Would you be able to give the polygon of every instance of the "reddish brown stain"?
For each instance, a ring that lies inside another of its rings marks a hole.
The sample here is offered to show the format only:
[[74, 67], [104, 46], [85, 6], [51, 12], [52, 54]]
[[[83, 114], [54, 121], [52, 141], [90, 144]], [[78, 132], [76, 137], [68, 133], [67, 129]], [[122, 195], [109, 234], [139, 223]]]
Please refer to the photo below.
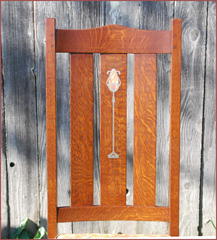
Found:
[[[181, 20], [174, 18], [172, 31], [150, 31], [133, 29], [117, 25], [112, 25], [99, 28], [84, 30], [55, 30], [55, 19], [46, 19], [46, 128], [47, 146], [46, 150], [47, 158], [48, 186], [48, 238], [55, 238], [57, 234], [57, 222], [111, 220], [169, 221], [170, 225], [170, 236], [179, 236], [179, 182], [180, 160], [180, 83], [181, 61]], [[72, 207], [57, 208], [56, 126], [56, 52], [91, 53], [113, 53], [101, 55], [101, 118], [100, 132], [101, 188], [101, 206], [92, 206], [93, 202], [93, 59], [91, 54], [71, 54], [71, 101], [70, 105], [71, 113], [71, 167]], [[156, 53], [172, 53], [171, 96], [170, 147], [170, 202], [169, 207], [155, 207], [156, 169], [156, 58]], [[134, 206], [126, 206], [126, 112], [127, 66], [126, 53], [141, 53], [135, 56], [135, 145], [134, 161], [135, 166], [134, 173]], [[112, 113], [111, 108], [111, 93], [106, 85], [107, 72], [113, 68], [120, 71], [121, 87], [115, 94], [116, 98], [115, 111], [115, 150], [121, 157], [117, 159], [109, 159], [108, 155], [111, 150], [112, 133], [111, 128]]]

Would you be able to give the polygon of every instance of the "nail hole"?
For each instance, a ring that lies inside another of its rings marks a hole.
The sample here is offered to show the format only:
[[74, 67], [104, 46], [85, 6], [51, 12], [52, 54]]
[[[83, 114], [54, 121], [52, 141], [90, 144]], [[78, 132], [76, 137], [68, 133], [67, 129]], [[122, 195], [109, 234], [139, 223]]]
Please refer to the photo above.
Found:
[[10, 162], [10, 167], [14, 167], [15, 165], [15, 163], [14, 162]]
[[126, 189], [126, 195], [130, 192], [128, 191], [130, 190]]

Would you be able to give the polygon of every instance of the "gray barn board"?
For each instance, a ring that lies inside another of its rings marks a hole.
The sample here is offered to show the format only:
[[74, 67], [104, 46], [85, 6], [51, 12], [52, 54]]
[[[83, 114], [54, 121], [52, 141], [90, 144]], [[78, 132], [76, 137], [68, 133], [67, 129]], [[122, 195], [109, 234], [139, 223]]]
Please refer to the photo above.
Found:
[[216, 98], [215, 94], [216, 90], [213, 86], [215, 85], [215, 81], [216, 71], [215, 67], [216, 65], [216, 55], [214, 50], [212, 46], [216, 46], [216, 42], [215, 25], [216, 19], [215, 15], [216, 9], [216, 4], [213, 2], [209, 2], [207, 10], [208, 14], [207, 25], [207, 46], [206, 63], [205, 61], [206, 69], [205, 68], [206, 73], [204, 87], [204, 122], [203, 129], [204, 135], [203, 150], [204, 148], [203, 157], [203, 172], [203, 193], [201, 197], [203, 197], [202, 201], [203, 211], [202, 210], [204, 224], [201, 232], [205, 235], [209, 235], [212, 227], [212, 233], [214, 233], [214, 229], [211, 225], [206, 223], [211, 219], [214, 220], [216, 213], [216, 204], [215, 200], [216, 194], [213, 190], [211, 186], [215, 186], [215, 180], [216, 174], [213, 160], [216, 156], [216, 143], [215, 141], [216, 137], [216, 133], [215, 129], [216, 125], [216, 115], [214, 110], [215, 108]]
[[[24, 4], [20, 2], [15, 2], [11, 3], [5, 2], [2, 8], [2, 46], [3, 75], [4, 87], [4, 112], [5, 132], [4, 161], [5, 166], [8, 171], [4, 172], [2, 177], [6, 178], [6, 201], [2, 207], [7, 209], [8, 214], [6, 226], [11, 227], [17, 226], [25, 216], [29, 216], [33, 220], [38, 222], [39, 216], [39, 202], [38, 180], [39, 176], [37, 154], [38, 154], [37, 145], [37, 127], [35, 78], [32, 73], [32, 68], [34, 65], [34, 41], [33, 37], [34, 27], [32, 19], [32, 5], [29, 1]], [[5, 219], [3, 215], [1, 219]]]
[[[84, 2], [62, 1], [46, 1], [32, 2], [6, 1], [1, 3], [3, 82], [3, 140], [1, 172], [2, 193], [1, 197], [2, 205], [1, 217], [2, 221], [2, 238], [8, 238], [13, 229], [19, 225], [22, 219], [28, 217], [37, 223], [46, 227], [47, 221], [47, 207], [46, 158], [45, 149], [46, 145], [45, 130], [46, 125], [45, 112], [45, 19], [49, 17], [56, 18], [57, 28], [76, 29], [90, 28], [111, 24], [119, 24], [135, 28], [159, 30], [170, 29], [170, 18], [183, 18], [182, 80], [181, 87], [181, 164], [180, 199], [180, 235], [185, 236], [194, 236], [201, 234], [208, 236], [215, 236], [215, 230], [212, 225], [205, 223], [210, 219], [215, 222], [216, 216], [215, 201], [215, 143], [215, 86], [215, 3], [203, 1], [163, 1], [159, 2], [125, 1]], [[69, 103], [69, 59], [68, 54], [57, 54], [57, 89], [58, 185], [58, 206], [68, 205], [70, 201], [70, 180]], [[158, 75], [157, 92], [157, 107], [158, 111], [157, 122], [157, 195], [156, 204], [162, 206], [168, 204], [168, 193], [169, 127], [169, 97], [170, 55], [157, 55]], [[149, 235], [166, 233], [168, 229], [168, 223], [125, 221], [96, 221], [91, 222], [59, 223], [59, 233], [116, 233], [120, 232], [130, 234], [141, 233]], [[128, 116], [127, 129], [128, 133], [127, 148], [127, 186], [128, 190], [127, 203], [132, 204], [132, 194], [133, 190], [132, 173], [133, 161], [132, 157], [133, 149], [132, 139], [133, 133], [133, 80], [132, 76], [133, 64], [133, 54], [128, 54]], [[98, 140], [99, 114], [98, 110], [100, 57], [96, 53], [94, 57], [95, 71], [95, 139], [95, 172], [94, 176], [95, 202], [99, 204], [99, 144]]]
[[[199, 211], [195, 211], [199, 206], [199, 194], [201, 155], [202, 130], [203, 110], [204, 84], [206, 50], [207, 5], [207, 2], [176, 2], [175, 17], [183, 18], [183, 37], [182, 80], [181, 87], [182, 91], [181, 110], [181, 186], [181, 198], [180, 213], [181, 217], [180, 222], [181, 231], [196, 235], [198, 230], [196, 229], [190, 229], [193, 222], [198, 224], [199, 215]], [[190, 215], [192, 217], [186, 217]]]

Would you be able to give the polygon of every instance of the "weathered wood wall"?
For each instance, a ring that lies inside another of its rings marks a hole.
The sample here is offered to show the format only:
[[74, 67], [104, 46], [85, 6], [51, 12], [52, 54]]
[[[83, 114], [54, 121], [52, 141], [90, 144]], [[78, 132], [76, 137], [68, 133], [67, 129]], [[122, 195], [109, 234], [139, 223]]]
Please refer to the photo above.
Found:
[[[211, 218], [215, 223], [215, 117], [215, 2], [188, 2], [139, 2], [69, 2], [16, 2], [2, 2], [2, 51], [3, 73], [3, 119], [4, 127], [3, 131], [2, 168], [2, 237], [7, 238], [13, 229], [27, 216], [39, 224], [46, 226], [47, 210], [46, 158], [45, 153], [46, 140], [45, 135], [45, 44], [44, 23], [46, 17], [56, 17], [58, 28], [87, 28], [111, 24], [119, 24], [144, 29], [169, 29], [170, 18], [183, 18], [183, 49], [181, 107], [182, 105], [181, 124], [181, 135], [180, 234], [184, 236], [195, 236], [199, 234], [210, 235], [215, 235], [215, 230], [211, 225], [205, 223]], [[58, 90], [57, 94], [58, 102], [58, 173], [59, 205], [66, 205], [70, 203], [69, 172], [69, 75], [68, 68], [69, 60], [67, 54], [58, 54]], [[157, 204], [162, 205], [168, 204], [167, 188], [168, 184], [168, 159], [169, 81], [169, 67], [170, 59], [168, 55], [159, 55], [158, 60], [158, 120], [157, 125], [158, 131], [157, 150]], [[66, 233], [74, 232], [127, 233], [140, 233], [149, 234], [166, 233], [168, 227], [166, 223], [143, 222], [112, 221], [110, 222], [88, 222], [59, 224], [59, 232]], [[128, 140], [128, 184], [129, 192], [127, 196], [128, 202], [132, 201], [132, 183], [129, 170], [132, 162], [132, 141]], [[132, 122], [128, 121], [128, 131], [132, 131]], [[99, 189], [99, 183], [95, 182], [96, 196]], [[129, 76], [129, 93], [133, 86]], [[94, 83], [98, 87], [97, 76]], [[129, 109], [132, 109], [131, 102], [129, 100]], [[94, 176], [97, 181], [98, 170]], [[129, 55], [129, 63], [133, 59]], [[132, 94], [128, 95], [132, 100]]]

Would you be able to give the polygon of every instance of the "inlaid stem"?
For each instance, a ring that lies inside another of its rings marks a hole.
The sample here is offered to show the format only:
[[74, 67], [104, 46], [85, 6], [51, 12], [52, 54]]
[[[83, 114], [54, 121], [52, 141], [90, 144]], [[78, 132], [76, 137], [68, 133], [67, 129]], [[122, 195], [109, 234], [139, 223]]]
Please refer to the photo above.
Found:
[[114, 115], [115, 101], [115, 94], [113, 91], [112, 98], [112, 152], [114, 152], [115, 141], [114, 130], [114, 126], [115, 128], [114, 123]]

